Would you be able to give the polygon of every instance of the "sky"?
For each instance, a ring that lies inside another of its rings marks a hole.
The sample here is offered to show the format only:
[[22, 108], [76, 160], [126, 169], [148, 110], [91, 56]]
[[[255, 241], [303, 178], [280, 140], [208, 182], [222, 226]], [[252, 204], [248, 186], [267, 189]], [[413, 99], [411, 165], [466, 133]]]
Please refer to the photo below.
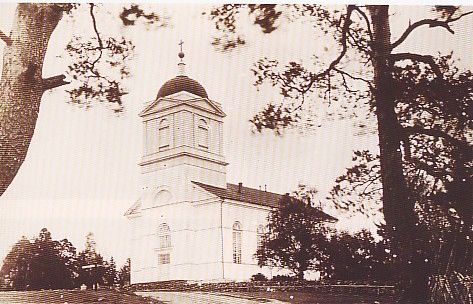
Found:
[[[253, 85], [254, 80], [250, 68], [261, 57], [276, 58], [281, 62], [300, 59], [309, 63], [314, 52], [328, 59], [334, 56], [330, 39], [315, 39], [313, 30], [309, 25], [296, 22], [291, 24], [283, 23], [272, 35], [265, 35], [253, 25], [242, 28], [248, 43], [244, 47], [227, 53], [217, 52], [211, 43], [214, 32], [213, 24], [201, 13], [210, 10], [211, 6], [189, 4], [153, 6], [156, 10], [170, 17], [168, 26], [164, 28], [147, 27], [143, 25], [123, 29], [118, 18], [119, 5], [106, 4], [98, 16], [98, 27], [103, 34], [122, 35], [131, 39], [135, 45], [135, 53], [130, 63], [131, 77], [123, 82], [130, 93], [124, 96], [124, 112], [117, 116], [107, 104], [95, 104], [89, 109], [68, 103], [65, 87], [46, 92], [43, 97], [34, 136], [25, 161], [13, 182], [0, 199], [0, 259], [4, 258], [13, 244], [23, 236], [35, 237], [43, 227], [48, 228], [54, 239], [68, 238], [79, 250], [83, 249], [87, 233], [94, 233], [98, 249], [106, 258], [114, 257], [120, 266], [129, 255], [130, 226], [123, 214], [139, 197], [141, 188], [139, 163], [142, 155], [142, 124], [138, 115], [147, 101], [154, 100], [161, 84], [177, 75], [179, 41], [183, 39], [187, 75], [203, 85], [211, 99], [221, 103], [227, 116], [224, 121], [224, 152], [227, 163], [227, 182], [243, 184], [257, 189], [266, 185], [268, 191], [280, 193], [293, 192], [300, 182], [318, 189], [320, 199], [325, 197], [337, 178], [351, 165], [352, 150], [359, 149], [377, 150], [377, 140], [374, 134], [357, 135], [359, 131], [352, 120], [331, 120], [324, 117], [324, 107], [318, 113], [318, 121], [322, 127], [307, 131], [293, 130], [279, 137], [270, 132], [254, 134], [248, 120], [268, 102], [281, 100], [277, 89], [266, 85], [257, 90]], [[470, 15], [453, 36], [439, 29], [418, 31], [406, 41], [406, 50], [436, 54], [454, 49], [464, 67], [473, 67], [471, 36], [473, 21]], [[69, 58], [63, 50], [73, 35], [92, 35], [90, 15], [78, 11], [73, 18], [64, 17], [51, 37], [43, 72], [45, 78], [66, 71]], [[419, 10], [410, 8], [398, 8], [393, 17], [399, 23], [393, 24], [393, 37], [399, 37], [407, 23], [420, 19]], [[11, 25], [15, 4], [0, 3], [0, 29], [7, 33]], [[368, 226], [369, 222], [360, 218], [340, 220], [347, 227]]]

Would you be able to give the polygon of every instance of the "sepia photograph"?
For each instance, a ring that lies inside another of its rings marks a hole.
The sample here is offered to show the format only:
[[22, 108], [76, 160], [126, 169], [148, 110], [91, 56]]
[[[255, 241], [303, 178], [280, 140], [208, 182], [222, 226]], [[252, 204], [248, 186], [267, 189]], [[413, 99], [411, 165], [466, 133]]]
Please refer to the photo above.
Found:
[[321, 3], [231, 4], [217, 3], [0, 3], [0, 303], [40, 303], [269, 304], [473, 304], [473, 5], [409, 5]]

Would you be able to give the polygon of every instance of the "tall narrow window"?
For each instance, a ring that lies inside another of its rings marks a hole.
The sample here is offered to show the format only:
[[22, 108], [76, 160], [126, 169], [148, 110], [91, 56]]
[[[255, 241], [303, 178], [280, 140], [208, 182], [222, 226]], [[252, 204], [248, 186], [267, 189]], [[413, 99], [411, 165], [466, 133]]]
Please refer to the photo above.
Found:
[[164, 250], [164, 252], [159, 253], [158, 258], [158, 264], [170, 264], [170, 252], [165, 252], [171, 248], [171, 232], [169, 226], [165, 223], [164, 223], [159, 226], [158, 240], [159, 238], [159, 248], [160, 250]]
[[169, 226], [165, 223], [164, 223], [159, 226], [159, 248], [162, 249], [169, 249], [171, 246], [171, 234]]
[[168, 119], [165, 118], [160, 121], [158, 129], [158, 149], [160, 150], [164, 150], [169, 148], [170, 146], [170, 128]]
[[207, 123], [204, 119], [200, 119], [199, 121], [198, 128], [198, 147], [204, 149], [208, 149], [209, 147], [209, 128]]
[[264, 233], [264, 229], [263, 225], [259, 225], [257, 228], [257, 251], [259, 252], [263, 247]]
[[236, 221], [233, 225], [233, 262], [237, 264], [241, 264], [241, 256], [242, 240], [242, 230], [240, 222]]

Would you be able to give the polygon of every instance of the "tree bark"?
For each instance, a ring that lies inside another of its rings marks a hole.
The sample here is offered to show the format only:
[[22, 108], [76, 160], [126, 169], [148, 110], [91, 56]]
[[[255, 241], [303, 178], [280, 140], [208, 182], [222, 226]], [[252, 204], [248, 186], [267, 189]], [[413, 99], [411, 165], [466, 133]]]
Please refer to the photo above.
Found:
[[14, 178], [26, 157], [29, 145], [33, 136], [42, 96], [44, 91], [52, 85], [43, 86], [42, 72], [43, 64], [49, 40], [54, 30], [63, 16], [63, 6], [57, 4], [19, 3], [16, 10], [10, 37], [12, 44], [4, 46], [3, 66], [0, 87], [0, 196], [4, 193]]
[[376, 108], [380, 154], [381, 173], [383, 189], [383, 209], [388, 235], [392, 242], [394, 251], [398, 255], [396, 264], [397, 288], [400, 303], [409, 303], [422, 304], [428, 302], [429, 289], [428, 284], [429, 272], [425, 270], [426, 264], [415, 247], [418, 236], [416, 223], [415, 202], [409, 190], [403, 170], [401, 148], [401, 127], [395, 111], [396, 102], [393, 96], [393, 81], [391, 73], [391, 64], [388, 59], [391, 52], [389, 14], [389, 6], [368, 6], [372, 25], [373, 39], [371, 47], [373, 52], [374, 80], [373, 98]]

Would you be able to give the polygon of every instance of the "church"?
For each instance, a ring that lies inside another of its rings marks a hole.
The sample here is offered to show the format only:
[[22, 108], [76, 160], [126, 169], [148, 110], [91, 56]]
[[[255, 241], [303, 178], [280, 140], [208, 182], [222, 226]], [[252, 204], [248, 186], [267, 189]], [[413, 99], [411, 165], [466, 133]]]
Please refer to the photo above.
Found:
[[241, 183], [236, 184], [226, 183], [226, 163], [223, 153], [223, 121], [226, 116], [220, 103], [211, 100], [203, 86], [185, 74], [184, 53], [179, 54], [181, 60], [178, 64], [178, 75], [162, 85], [154, 101], [148, 102], [140, 114], [143, 126], [143, 155], [140, 163], [142, 184], [141, 196], [125, 214], [132, 224], [131, 284], [176, 280], [212, 282], [249, 280], [252, 275], [262, 272], [267, 278], [277, 274], [278, 270], [258, 266], [255, 254], [262, 241], [269, 211], [277, 206], [282, 195], [246, 187]]

